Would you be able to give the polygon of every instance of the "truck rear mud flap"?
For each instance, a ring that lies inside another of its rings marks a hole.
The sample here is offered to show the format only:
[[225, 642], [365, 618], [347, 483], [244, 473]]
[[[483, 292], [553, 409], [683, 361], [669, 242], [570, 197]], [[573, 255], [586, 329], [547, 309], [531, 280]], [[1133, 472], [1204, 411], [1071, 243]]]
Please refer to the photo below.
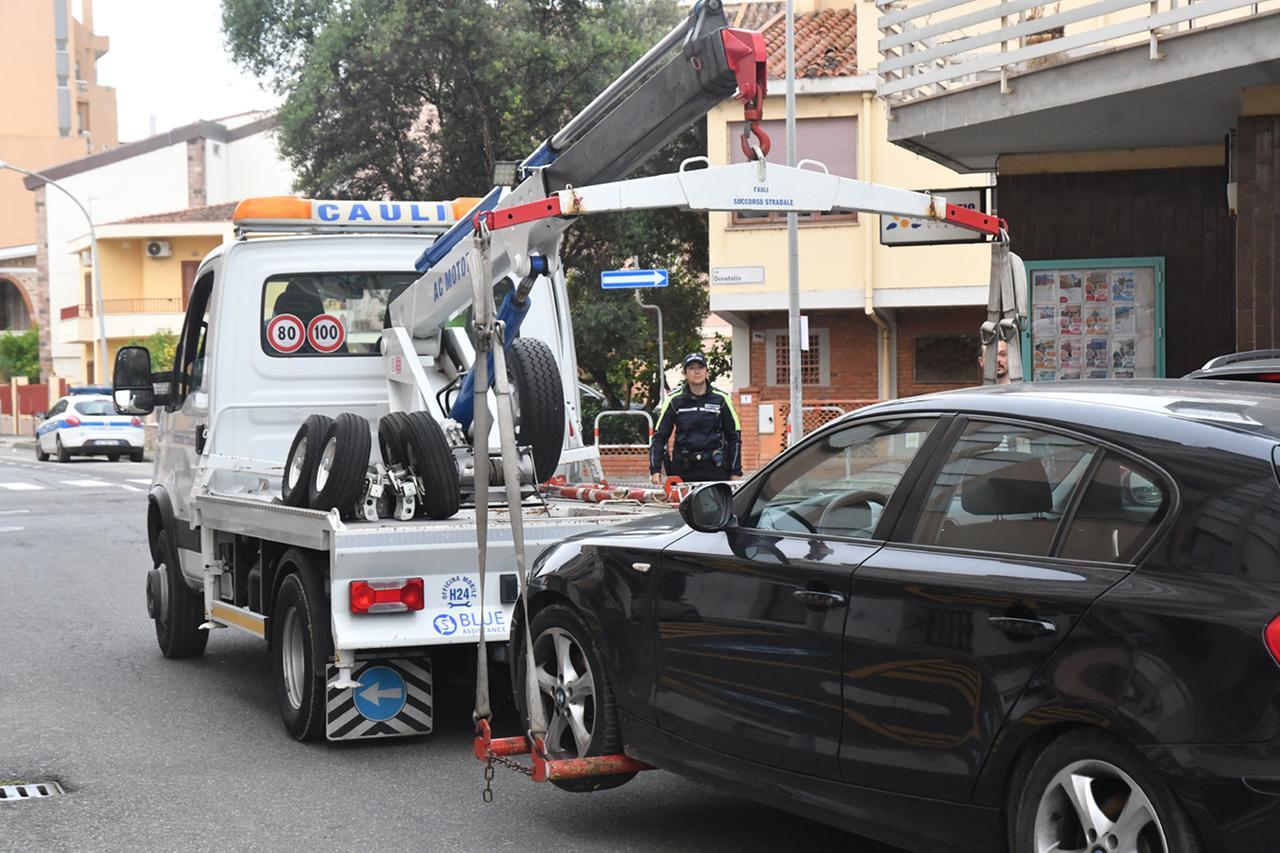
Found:
[[432, 732], [432, 673], [430, 657], [364, 658], [358, 655], [352, 675], [360, 687], [339, 689], [332, 686], [338, 675], [337, 666], [329, 665], [327, 677], [326, 738], [331, 741], [423, 735]]

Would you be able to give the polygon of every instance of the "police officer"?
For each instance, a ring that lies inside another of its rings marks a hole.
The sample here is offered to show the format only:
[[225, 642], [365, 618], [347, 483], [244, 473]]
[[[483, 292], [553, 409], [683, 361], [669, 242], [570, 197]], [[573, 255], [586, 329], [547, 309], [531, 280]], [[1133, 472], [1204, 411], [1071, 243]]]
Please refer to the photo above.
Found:
[[[742, 475], [740, 453], [741, 440], [740, 423], [729, 394], [709, 385], [706, 357], [697, 351], [686, 356], [682, 364], [686, 382], [662, 401], [650, 450], [650, 473], [653, 484], [662, 483], [662, 468], [685, 481], [707, 481], [737, 479]], [[667, 446], [673, 430], [675, 434], [674, 450], [667, 459]]]

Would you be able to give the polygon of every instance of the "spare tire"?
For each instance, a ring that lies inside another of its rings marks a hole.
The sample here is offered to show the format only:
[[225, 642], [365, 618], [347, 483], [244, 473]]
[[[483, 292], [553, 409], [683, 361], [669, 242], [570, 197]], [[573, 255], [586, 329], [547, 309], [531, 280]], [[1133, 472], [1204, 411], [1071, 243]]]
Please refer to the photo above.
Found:
[[328, 511], [336, 508], [344, 518], [352, 516], [368, 469], [372, 441], [369, 423], [362, 417], [352, 413], [342, 413], [330, 424], [324, 433], [316, 466], [310, 481], [309, 504], [312, 509]]
[[389, 468], [395, 465], [407, 465], [404, 457], [402, 432], [404, 428], [403, 424], [407, 414], [402, 412], [393, 412], [380, 419], [377, 430], [378, 442], [384, 465]]
[[282, 481], [282, 500], [287, 505], [297, 507], [308, 507], [310, 502], [310, 487], [321, 450], [324, 435], [333, 419], [320, 413], [308, 416], [295, 435], [287, 456]]
[[507, 371], [512, 384], [517, 444], [532, 447], [536, 478], [540, 484], [552, 477], [558, 465], [563, 447], [565, 423], [565, 404], [560, 371], [552, 351], [545, 342], [532, 338], [516, 338], [506, 352]]
[[417, 497], [418, 511], [432, 519], [440, 520], [450, 518], [458, 511], [460, 500], [460, 479], [454, 457], [442, 428], [428, 413], [421, 411], [403, 415], [398, 425], [404, 462], [420, 481], [422, 489]]

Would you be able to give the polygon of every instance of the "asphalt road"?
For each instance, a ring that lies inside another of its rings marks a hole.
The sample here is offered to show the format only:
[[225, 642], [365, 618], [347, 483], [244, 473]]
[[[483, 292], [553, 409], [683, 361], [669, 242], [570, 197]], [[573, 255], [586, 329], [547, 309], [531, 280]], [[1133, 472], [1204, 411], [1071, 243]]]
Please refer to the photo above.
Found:
[[0, 782], [59, 781], [69, 793], [54, 798], [0, 804], [0, 851], [190, 851], [309, 850], [589, 851], [842, 849], [868, 853], [896, 853], [893, 849], [657, 770], [613, 791], [575, 796], [498, 769], [492, 805], [481, 802], [481, 766], [470, 756], [470, 691], [465, 660], [441, 667], [436, 684], [435, 733], [425, 738], [346, 744], [295, 744], [278, 718], [264, 643], [228, 629], [216, 631], [203, 658], [169, 662], [159, 655], [144, 603], [146, 481], [151, 465], [95, 460], [37, 464], [31, 451], [0, 443]]

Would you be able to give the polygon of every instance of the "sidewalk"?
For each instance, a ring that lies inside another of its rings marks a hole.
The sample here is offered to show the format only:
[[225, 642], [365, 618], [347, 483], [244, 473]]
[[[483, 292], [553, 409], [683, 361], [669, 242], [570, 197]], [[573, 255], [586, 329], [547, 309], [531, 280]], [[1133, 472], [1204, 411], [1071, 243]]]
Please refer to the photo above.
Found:
[[25, 435], [0, 434], [0, 449], [9, 450], [22, 450], [34, 452], [35, 445], [33, 436]]

